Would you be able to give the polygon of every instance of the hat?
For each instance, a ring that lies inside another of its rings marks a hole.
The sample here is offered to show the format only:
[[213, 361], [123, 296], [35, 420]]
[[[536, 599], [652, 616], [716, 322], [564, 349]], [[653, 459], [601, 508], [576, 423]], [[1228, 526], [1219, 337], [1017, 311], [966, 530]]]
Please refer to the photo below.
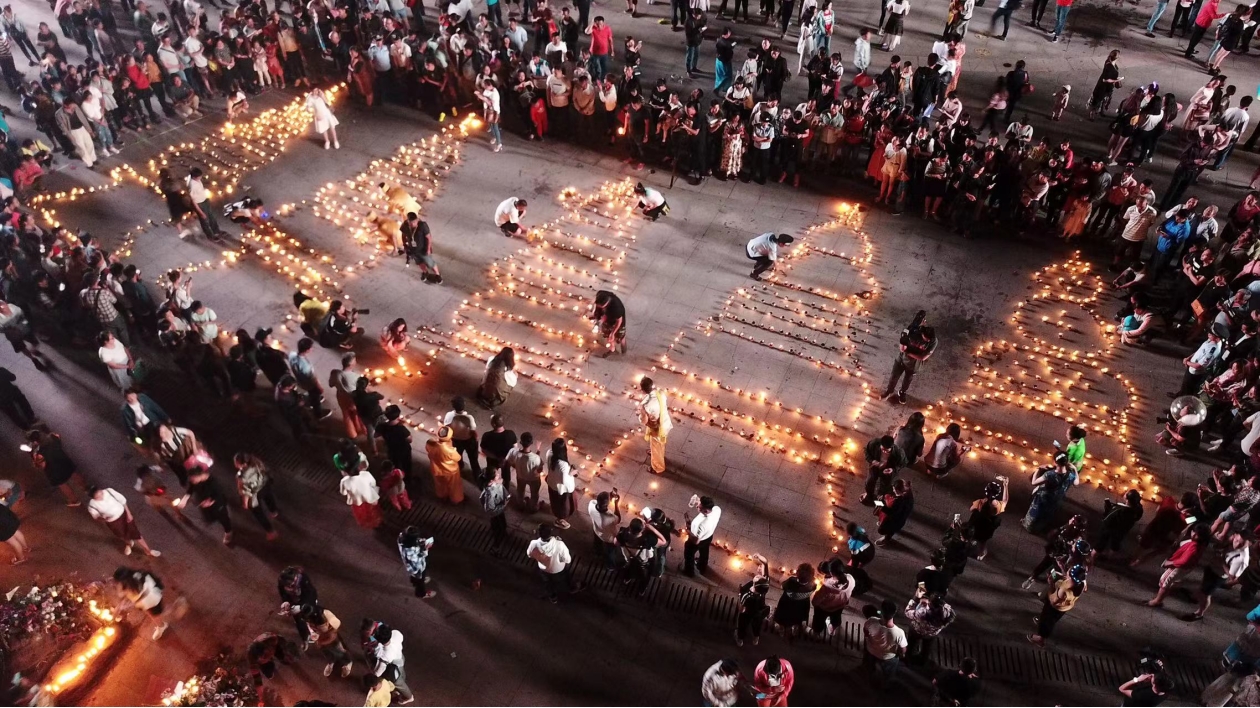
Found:
[[260, 342], [264, 340], [272, 334], [273, 330], [272, 328], [259, 328], [255, 334], [255, 339]]

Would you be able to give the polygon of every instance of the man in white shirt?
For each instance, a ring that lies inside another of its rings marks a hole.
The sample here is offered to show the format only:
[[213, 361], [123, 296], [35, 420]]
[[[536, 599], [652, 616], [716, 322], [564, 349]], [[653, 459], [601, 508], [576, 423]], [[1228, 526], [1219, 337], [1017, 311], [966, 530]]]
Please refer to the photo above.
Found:
[[[510, 451], [506, 461], [513, 469], [516, 479], [513, 495], [516, 502], [525, 505], [526, 509], [532, 510], [537, 508], [538, 498], [541, 482], [542, 461], [540, 456], [534, 449], [534, 440], [532, 434], [524, 431], [521, 435], [517, 446]], [[527, 491], [529, 495], [529, 503], [525, 502]]]
[[865, 640], [865, 649], [863, 657], [863, 664], [873, 671], [877, 685], [883, 687], [890, 683], [899, 668], [900, 658], [904, 655], [908, 642], [905, 632], [893, 623], [898, 607], [892, 600], [885, 600], [882, 604], [879, 614], [866, 620], [863, 626], [863, 633]]
[[1179, 396], [1196, 394], [1206, 377], [1206, 373], [1221, 355], [1223, 344], [1222, 339], [1213, 328], [1208, 331], [1206, 339], [1192, 355], [1183, 359], [1183, 363], [1187, 370], [1183, 377], [1182, 383], [1177, 395]]
[[595, 539], [595, 546], [602, 554], [606, 567], [611, 568], [615, 566], [616, 556], [616, 537], [619, 530], [622, 516], [618, 508], [619, 500], [619, 494], [615, 492], [600, 492], [595, 499], [591, 500], [588, 506], [588, 515], [591, 521]]
[[1140, 259], [1147, 237], [1149, 229], [1158, 216], [1158, 212], [1145, 197], [1138, 197], [1133, 205], [1126, 210], [1123, 216], [1124, 226], [1121, 233], [1113, 260], [1113, 269], [1118, 269], [1122, 263], [1129, 263]]
[[525, 231], [520, 224], [520, 220], [525, 215], [528, 204], [525, 199], [511, 197], [498, 204], [494, 217], [496, 226], [508, 237], [525, 235]]
[[[699, 497], [693, 496], [689, 505], [699, 511], [694, 518], [688, 513], [685, 518], [689, 532], [684, 547], [684, 561], [680, 569], [684, 575], [693, 576], [697, 567], [702, 574], [707, 570], [710, 549], [713, 535], [721, 518], [722, 510], [717, 506], [712, 498], [707, 496]], [[695, 560], [698, 552], [699, 560]]]
[[773, 269], [778, 259], [778, 246], [792, 243], [795, 239], [787, 234], [775, 234], [771, 232], [767, 232], [749, 241], [746, 245], [746, 256], [755, 262], [755, 266], [750, 276], [755, 280], [760, 280], [762, 274]]
[[736, 662], [731, 659], [724, 659], [709, 667], [703, 676], [701, 690], [704, 705], [713, 706], [735, 706], [740, 694], [739, 689], [744, 680]]
[[[407, 685], [404, 667], [405, 663], [405, 658], [403, 654], [403, 637], [400, 632], [381, 622], [377, 627], [372, 636], [376, 642], [375, 653], [376, 664], [373, 673], [377, 676], [383, 676], [395, 686], [394, 692], [400, 700], [398, 705], [405, 705], [414, 701], [414, 696], [411, 690]], [[397, 677], [390, 678], [387, 673], [391, 666]]]
[[1219, 120], [1219, 124], [1228, 130], [1231, 136], [1228, 145], [1219, 151], [1211, 170], [1218, 170], [1222, 168], [1229, 157], [1238, 141], [1245, 132], [1250, 120], [1248, 110], [1253, 101], [1253, 96], [1244, 96], [1239, 101], [1238, 105], [1224, 111]]
[[205, 235], [212, 240], [225, 238], [227, 234], [220, 229], [216, 219], [213, 206], [210, 201], [210, 192], [202, 183], [203, 172], [200, 167], [192, 167], [186, 181], [189, 191], [189, 195], [195, 206], [198, 219]]
[[563, 540], [555, 536], [552, 526], [548, 524], [542, 524], [538, 527], [536, 539], [532, 540], [527, 548], [527, 556], [536, 562], [543, 579], [548, 599], [553, 603], [558, 603], [560, 594], [570, 595], [582, 591], [586, 587], [581, 583], [575, 584], [571, 583], [571, 569], [572, 557], [568, 548]]
[[870, 41], [871, 33], [869, 29], [864, 28], [854, 42], [853, 64], [857, 73], [864, 73], [870, 65], [871, 53]]
[[500, 93], [492, 80], [486, 78], [481, 89], [474, 94], [482, 101], [484, 119], [488, 127], [491, 138], [491, 144], [494, 152], [500, 152], [503, 148], [499, 123], [501, 104]]

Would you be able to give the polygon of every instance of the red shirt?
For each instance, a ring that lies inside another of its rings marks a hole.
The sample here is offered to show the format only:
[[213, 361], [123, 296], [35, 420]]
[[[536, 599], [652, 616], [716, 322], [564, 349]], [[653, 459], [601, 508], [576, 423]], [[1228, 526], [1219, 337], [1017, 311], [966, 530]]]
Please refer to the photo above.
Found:
[[127, 67], [127, 75], [137, 90], [145, 90], [149, 89], [151, 84], [146, 72], [141, 68], [139, 64], [134, 64]]
[[592, 56], [606, 56], [612, 54], [613, 36], [610, 25], [605, 24], [601, 27], [597, 26], [591, 26], [591, 45], [590, 50]]
[[1068, 7], [1072, 6], [1073, 0], [1056, 0], [1057, 6], [1064, 7]]
[[1174, 568], [1181, 568], [1197, 564], [1200, 555], [1202, 551], [1202, 545], [1192, 540], [1187, 540], [1175, 550], [1168, 560], [1168, 565]]

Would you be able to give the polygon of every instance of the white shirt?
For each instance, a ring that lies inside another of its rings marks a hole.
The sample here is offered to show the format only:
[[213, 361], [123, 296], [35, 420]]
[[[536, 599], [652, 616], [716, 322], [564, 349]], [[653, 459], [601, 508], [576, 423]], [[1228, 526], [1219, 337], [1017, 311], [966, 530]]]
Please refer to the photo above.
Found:
[[550, 451], [548, 451], [547, 459], [544, 460], [543, 469], [548, 473], [548, 484], [550, 488], [561, 494], [574, 492], [576, 487], [576, 479], [571, 465], [567, 461], [559, 460], [554, 470], [551, 468]]
[[122, 342], [115, 339], [112, 345], [108, 346], [103, 346], [98, 349], [98, 354], [101, 361], [107, 365], [111, 364], [124, 365], [128, 363], [129, 357], [125, 346]]
[[645, 186], [645, 192], [640, 199], [647, 208], [655, 208], [665, 203], [665, 198], [659, 191], [653, 188]]
[[389, 643], [378, 643], [375, 649], [375, 656], [377, 660], [376, 675], [382, 675], [386, 666], [391, 664], [401, 668], [405, 663], [405, 658], [403, 654], [403, 635], [397, 630], [392, 630]]
[[146, 611], [151, 609], [161, 603], [163, 595], [163, 590], [157, 586], [154, 576], [145, 572], [145, 577], [139, 594], [133, 602], [134, 608]]
[[718, 661], [707, 670], [703, 676], [701, 690], [702, 696], [710, 706], [735, 706], [738, 698], [738, 688], [739, 674], [725, 675], [720, 672], [722, 661]]
[[184, 48], [192, 60], [194, 65], [199, 68], [204, 68], [208, 67], [208, 60], [204, 54], [204, 47], [201, 41], [195, 37], [189, 36], [184, 41]]
[[186, 180], [189, 190], [189, 196], [195, 204], [200, 204], [210, 199], [209, 191], [204, 186], [199, 179], [195, 179], [190, 176]]
[[1190, 363], [1188, 368], [1191, 373], [1197, 372], [1201, 368], [1206, 365], [1210, 364], [1218, 358], [1221, 352], [1223, 344], [1220, 340], [1213, 342], [1210, 340], [1205, 340], [1190, 358]]
[[348, 505], [375, 504], [379, 501], [379, 488], [374, 478], [368, 470], [360, 470], [358, 474], [342, 478], [339, 487], [340, 492], [345, 496]]
[[777, 260], [777, 249], [778, 245], [774, 240], [775, 234], [769, 232], [761, 235], [749, 241], [746, 247], [747, 254], [750, 258], [767, 257], [772, 261]]
[[497, 88], [491, 87], [481, 89], [481, 99], [487, 115], [492, 114], [498, 115], [500, 112], [500, 95]]
[[666, 436], [672, 429], [672, 421], [670, 417], [664, 391], [656, 389], [647, 394], [638, 404], [640, 422], [646, 427], [650, 428], [652, 433], [656, 436]]
[[1255, 413], [1245, 420], [1245, 424], [1249, 427], [1249, 430], [1240, 443], [1242, 452], [1247, 455], [1251, 454], [1255, 445], [1257, 440], [1260, 439], [1260, 413]]
[[721, 507], [715, 505], [709, 513], [699, 513], [691, 520], [690, 529], [691, 536], [697, 541], [702, 541], [712, 537], [718, 525], [722, 512]]
[[572, 560], [569, 550], [563, 540], [554, 536], [547, 541], [536, 539], [532, 540], [527, 549], [527, 556], [538, 564], [539, 569], [548, 574], [554, 574], [563, 571]]
[[904, 649], [909, 645], [904, 631], [897, 626], [887, 627], [880, 618], [872, 618], [865, 621], [863, 631], [867, 653], [878, 659], [886, 660], [894, 658], [897, 654], [898, 648]]
[[539, 478], [542, 468], [542, 459], [536, 452], [524, 452], [518, 444], [508, 454], [507, 461], [516, 472], [518, 482], [531, 482]]
[[103, 490], [103, 498], [99, 499], [93, 498], [88, 502], [87, 507], [89, 513], [93, 519], [109, 522], [114, 522], [123, 516], [127, 510], [125, 497], [110, 487]]
[[450, 426], [456, 415], [462, 415], [468, 420], [469, 428], [474, 431], [477, 429], [476, 422], [472, 414], [466, 411], [462, 412], [451, 410], [444, 415], [442, 424], [445, 426]]
[[871, 54], [870, 42], [859, 36], [854, 43], [853, 66], [860, 72], [864, 71], [869, 67]]
[[518, 197], [511, 197], [501, 202], [497, 208], [495, 214], [495, 220], [496, 226], [502, 226], [508, 223], [519, 224], [521, 215], [515, 206], [515, 202], [518, 201]]
[[138, 400], [135, 404], [128, 404], [133, 413], [137, 430], [138, 429], [142, 429], [148, 425], [150, 421], [143, 412], [143, 407]]
[[588, 506], [588, 514], [591, 520], [594, 533], [602, 542], [609, 543], [614, 543], [620, 524], [620, 517], [610, 512], [599, 512], [597, 500], [591, 500]]

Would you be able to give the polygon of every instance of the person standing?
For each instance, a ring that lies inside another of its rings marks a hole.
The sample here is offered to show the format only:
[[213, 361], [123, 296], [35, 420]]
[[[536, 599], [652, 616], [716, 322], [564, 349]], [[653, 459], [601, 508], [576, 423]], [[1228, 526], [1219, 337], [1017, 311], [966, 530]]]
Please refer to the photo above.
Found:
[[[436, 437], [426, 441], [425, 448], [430, 464], [430, 469], [433, 479], [435, 497], [445, 500], [457, 505], [464, 501], [463, 483], [460, 474], [461, 453], [452, 443], [452, 427], [444, 425], [437, 430]], [[389, 417], [388, 408], [385, 416]], [[474, 448], [473, 456], [477, 455]]]
[[920, 589], [905, 607], [905, 615], [910, 621], [909, 645], [906, 655], [907, 664], [926, 665], [930, 659], [931, 651], [940, 633], [956, 619], [956, 613], [940, 594], [927, 595]]
[[500, 554], [503, 544], [507, 537], [507, 525], [506, 512], [509, 495], [502, 476], [503, 466], [495, 466], [488, 469], [489, 479], [480, 493], [480, 499], [483, 509], [488, 515], [492, 542], [491, 553], [496, 556]]
[[698, 69], [699, 53], [704, 33], [707, 28], [707, 21], [701, 8], [697, 6], [692, 8], [684, 23], [685, 43], [686, 48], [685, 57], [685, 68], [689, 77], [694, 78]]
[[754, 673], [753, 686], [754, 697], [758, 706], [788, 706], [788, 699], [794, 684], [794, 670], [790, 662], [775, 655], [772, 655], [757, 665]]
[[263, 528], [269, 541], [277, 539], [279, 535], [271, 521], [279, 516], [273, 489], [273, 481], [261, 459], [251, 453], [239, 452], [234, 456], [237, 489], [243, 508], [250, 512]]
[[[91, 170], [97, 159], [90, 129], [91, 123], [89, 118], [79, 105], [71, 98], [66, 98], [62, 103], [62, 107], [56, 111], [55, 117], [56, 123], [62, 134], [67, 135], [74, 146], [78, 157]], [[8, 59], [12, 65], [11, 53]], [[0, 61], [4, 56], [0, 54]]]
[[305, 101], [305, 109], [313, 115], [312, 124], [315, 133], [324, 137], [324, 149], [328, 150], [330, 145], [336, 149], [341, 149], [335, 127], [340, 123], [331, 110], [327, 99], [322, 89], [315, 87], [307, 95]]
[[707, 669], [702, 678], [701, 691], [703, 705], [726, 707], [735, 706], [746, 681], [739, 669], [737, 662], [732, 659], [724, 659], [714, 664]]
[[[396, 405], [391, 405], [385, 408], [382, 419], [375, 427], [374, 437], [382, 440], [384, 444], [386, 455], [395, 468], [400, 469], [406, 478], [410, 478], [413, 472], [412, 455], [412, 437], [409, 429], [401, 415], [401, 409]], [[458, 460], [458, 452], [455, 459]]]
[[233, 526], [230, 515], [228, 498], [216, 481], [211, 477], [208, 467], [196, 467], [190, 470], [188, 478], [188, 492], [180, 501], [179, 507], [184, 507], [190, 498], [197, 504], [206, 523], [217, 523], [224, 531], [222, 542], [230, 548], [233, 540]]
[[359, 526], [366, 529], [374, 529], [379, 526], [382, 520], [379, 505], [379, 486], [368, 468], [368, 461], [353, 443], [348, 443], [345, 449], [334, 456], [334, 461], [342, 476], [339, 486], [340, 492], [352, 508], [352, 513]]
[[137, 546], [149, 557], [160, 557], [161, 553], [150, 548], [140, 533], [124, 496], [112, 488], [101, 488], [90, 486], [87, 490], [88, 501], [87, 510], [93, 519], [103, 522], [116, 537], [124, 543], [123, 555], [131, 555], [133, 546]]
[[761, 280], [761, 275], [768, 271], [773, 271], [779, 258], [778, 247], [785, 246], [794, 242], [794, 238], [787, 234], [775, 234], [770, 231], [750, 240], [746, 245], [746, 256], [755, 262], [754, 270], [749, 276], [755, 280]]
[[905, 455], [896, 444], [893, 436], [885, 435], [868, 442], [864, 450], [864, 457], [868, 465], [868, 471], [864, 494], [858, 499], [861, 504], [875, 505], [876, 501], [883, 501], [883, 496], [892, 492], [894, 477], [899, 470], [907, 465]]
[[688, 506], [698, 511], [694, 518], [688, 512], [684, 517], [689, 531], [684, 546], [684, 559], [679, 571], [689, 577], [693, 577], [697, 569], [702, 574], [707, 571], [710, 547], [717, 527], [722, 515], [722, 510], [711, 497], [705, 496], [701, 497], [693, 495]]
[[652, 379], [648, 377], [642, 377], [639, 387], [644, 396], [637, 404], [639, 422], [644, 428], [644, 438], [648, 443], [650, 469], [657, 474], [663, 474], [666, 469], [665, 451], [667, 439], [673, 424], [670, 416], [664, 391], [656, 388]]
[[353, 396], [360, 374], [355, 371], [356, 355], [352, 352], [348, 352], [342, 355], [340, 368], [332, 370], [329, 375], [328, 385], [334, 392], [337, 403], [342, 415], [347, 437], [353, 440], [363, 436], [367, 436], [366, 428], [355, 406]]
[[997, 23], [1000, 17], [1003, 23], [1003, 29], [1001, 35], [996, 37], [1001, 41], [1006, 41], [1010, 25], [1010, 19], [1013, 13], [1017, 11], [1022, 5], [1022, 0], [999, 0], [998, 4], [990, 20], [990, 35], [992, 36]]
[[590, 73], [595, 80], [600, 80], [607, 74], [614, 40], [611, 27], [606, 24], [602, 16], [596, 16], [592, 25], [586, 29], [585, 33], [591, 37], [589, 50], [591, 55], [590, 68]]
[[325, 398], [323, 388], [315, 374], [315, 369], [308, 356], [315, 345], [314, 340], [309, 337], [303, 337], [298, 343], [295, 351], [289, 353], [287, 360], [289, 369], [299, 386], [306, 392], [307, 403], [317, 420], [321, 420], [330, 416], [332, 412], [323, 408], [322, 403]]
[[[736, 43], [730, 27], [725, 27], [716, 41], [716, 48], [714, 92], [720, 94], [724, 93], [732, 79], [733, 54]], [[736, 0], [737, 4], [741, 0]]]
[[348, 677], [352, 669], [353, 661], [344, 640], [339, 636], [340, 620], [330, 611], [317, 604], [303, 604], [295, 616], [295, 621], [305, 626], [308, 645], [317, 648], [328, 662], [323, 671], [324, 677], [329, 677], [337, 670], [342, 678]]
[[537, 530], [535, 539], [531, 541], [525, 554], [535, 562], [542, 576], [548, 599], [554, 604], [559, 602], [560, 594], [571, 595], [586, 589], [583, 583], [572, 583], [571, 576], [573, 559], [565, 542], [554, 534], [552, 526], [548, 524], [541, 524]]
[[[926, 324], [926, 314], [921, 311], [913, 323], [903, 331], [899, 343], [899, 353], [895, 359], [888, 384], [881, 398], [885, 400], [892, 399], [895, 393], [898, 404], [905, 404], [907, 392], [920, 365], [932, 356], [938, 344], [933, 327]], [[898, 383], [904, 374], [904, 379], [898, 391]]]
[[442, 424], [452, 428], [452, 445], [463, 456], [467, 456], [474, 481], [480, 479], [482, 471], [478, 455], [477, 432], [477, 425], [474, 417], [467, 409], [463, 397], [457, 396], [451, 400], [452, 410], [448, 411], [442, 419]]
[[615, 489], [611, 492], [600, 492], [588, 505], [587, 511], [593, 530], [595, 551], [603, 561], [606, 569], [616, 568], [617, 562], [616, 540], [622, 517], [619, 507], [620, 494]]
[[506, 429], [501, 415], [493, 414], [490, 420], [491, 430], [481, 435], [479, 446], [482, 453], [485, 457], [486, 480], [490, 477], [489, 473], [496, 469], [502, 470], [505, 466], [508, 457], [517, 442], [517, 437], [514, 431]]
[[543, 477], [548, 489], [550, 505], [555, 519], [554, 525], [560, 529], [569, 529], [571, 524], [566, 520], [574, 511], [573, 495], [576, 484], [575, 472], [569, 463], [567, 441], [562, 437], [557, 437], [553, 442], [544, 461]]
[[518, 444], [509, 454], [507, 462], [515, 476], [515, 484], [513, 497], [517, 503], [531, 513], [538, 508], [538, 499], [541, 483], [542, 459], [534, 448], [534, 440], [531, 433], [527, 432], [521, 434]]
[[[1198, 13], [1195, 17], [1184, 55], [1189, 60], [1197, 54], [1196, 48], [1210, 26], [1225, 16], [1225, 13], [1219, 10], [1219, 0], [1205, 0], [1200, 6]], [[1239, 6], [1244, 11], [1248, 10], [1246, 5]]]
[[907, 648], [908, 642], [905, 632], [895, 625], [896, 605], [892, 600], [885, 600], [878, 611], [867, 618], [862, 628], [864, 640], [863, 664], [873, 673], [876, 685], [885, 690], [895, 677]]
[[188, 194], [196, 208], [196, 213], [203, 231], [206, 236], [212, 240], [219, 240], [227, 237], [218, 224], [213, 205], [210, 201], [211, 193], [202, 183], [203, 172], [200, 167], [193, 167], [186, 179]]
[[399, 536], [397, 542], [400, 555], [416, 596], [425, 599], [430, 599], [436, 596], [436, 591], [425, 589], [428, 582], [427, 569], [429, 551], [432, 547], [435, 539], [431, 537], [427, 537], [415, 526], [408, 526]]
[[77, 470], [77, 465], [66, 452], [59, 435], [50, 431], [45, 424], [40, 423], [26, 433], [27, 447], [34, 467], [42, 472], [50, 486], [58, 487], [65, 499], [67, 506], [73, 508], [81, 506], [78, 494], [74, 490], [70, 482], [74, 482], [85, 491], [88, 487]]
[[4, 367], [0, 367], [0, 409], [17, 425], [24, 430], [28, 430], [37, 423], [37, 418], [27, 398], [16, 382], [17, 378], [11, 371]]
[[1036, 617], [1037, 629], [1035, 633], [1027, 636], [1028, 641], [1039, 647], [1045, 647], [1045, 642], [1063, 616], [1074, 607], [1077, 601], [1087, 588], [1087, 566], [1078, 564], [1071, 567], [1066, 574], [1053, 573], [1049, 590], [1044, 598], [1041, 613]]
[[1051, 33], [1051, 42], [1057, 43], [1064, 32], [1066, 28], [1067, 19], [1074, 0], [1056, 0], [1056, 18], [1054, 30]]
[[404, 705], [414, 702], [414, 695], [406, 682], [405, 659], [403, 652], [403, 634], [386, 624], [379, 623], [372, 634], [372, 638], [375, 642], [374, 654], [375, 666], [372, 673], [394, 684], [394, 691], [400, 699], [399, 704]]
[[914, 499], [910, 481], [906, 479], [896, 479], [893, 484], [892, 493], [884, 496], [882, 500], [882, 505], [877, 511], [879, 522], [878, 531], [880, 535], [875, 540], [876, 545], [883, 546], [905, 527], [914, 509]]
[[48, 361], [46, 355], [40, 351], [38, 338], [34, 335], [34, 330], [21, 307], [0, 299], [0, 333], [7, 339], [14, 351], [27, 357], [38, 371], [45, 373], [48, 369]]
[[737, 647], [742, 647], [746, 638], [750, 635], [753, 646], [758, 644], [765, 621], [771, 613], [767, 597], [770, 586], [768, 561], [757, 553], [752, 559], [757, 563], [757, 569], [752, 579], [746, 582], [739, 588], [737, 620], [735, 634], [735, 643]]
[[492, 80], [486, 79], [479, 90], [474, 94], [482, 103], [484, 120], [488, 128], [492, 149], [496, 153], [501, 151], [503, 147], [499, 121], [501, 105], [500, 93]]

